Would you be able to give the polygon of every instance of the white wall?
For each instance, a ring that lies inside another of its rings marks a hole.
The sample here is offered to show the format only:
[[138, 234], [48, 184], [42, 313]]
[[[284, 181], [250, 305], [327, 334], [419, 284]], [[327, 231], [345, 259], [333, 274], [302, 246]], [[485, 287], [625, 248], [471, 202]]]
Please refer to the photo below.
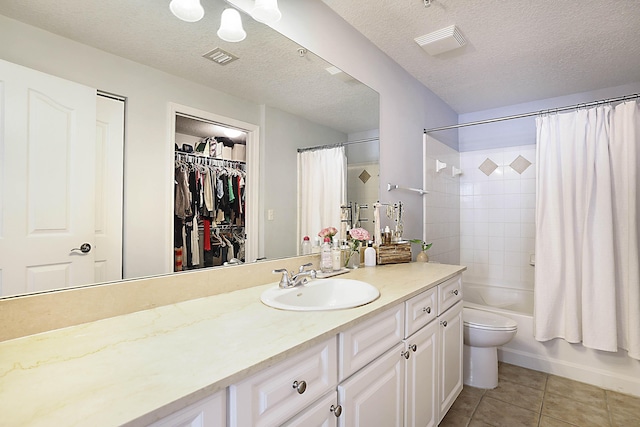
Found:
[[[261, 142], [261, 176], [265, 177], [261, 182], [263, 207], [260, 227], [264, 232], [264, 251], [259, 252], [269, 259], [279, 258], [296, 254], [299, 243], [297, 239], [297, 148], [344, 142], [348, 135], [274, 108], [264, 107], [264, 138]], [[273, 220], [268, 219], [269, 210], [273, 212]]]
[[[536, 137], [535, 124], [535, 117], [525, 118], [467, 127], [459, 129], [459, 152], [494, 148], [535, 144]], [[638, 82], [621, 86], [590, 91], [553, 98], [545, 99], [527, 103], [512, 105], [494, 109], [486, 110], [459, 115], [459, 123], [465, 123], [488, 119], [546, 110], [632, 94], [640, 92], [640, 79]]]

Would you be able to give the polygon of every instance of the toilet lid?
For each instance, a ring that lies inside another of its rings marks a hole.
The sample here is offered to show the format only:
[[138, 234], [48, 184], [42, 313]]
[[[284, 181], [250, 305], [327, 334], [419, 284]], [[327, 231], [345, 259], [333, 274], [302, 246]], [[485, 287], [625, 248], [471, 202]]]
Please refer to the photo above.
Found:
[[465, 326], [481, 329], [496, 330], [509, 331], [517, 329], [517, 323], [512, 319], [489, 312], [465, 307], [463, 310], [463, 321]]

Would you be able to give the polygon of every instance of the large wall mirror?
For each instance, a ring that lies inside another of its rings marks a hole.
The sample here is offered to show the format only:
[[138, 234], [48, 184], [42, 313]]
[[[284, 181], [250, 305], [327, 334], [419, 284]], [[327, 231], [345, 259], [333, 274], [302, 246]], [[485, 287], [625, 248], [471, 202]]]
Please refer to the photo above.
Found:
[[[172, 272], [165, 253], [171, 250], [171, 215], [164, 211], [172, 206], [170, 159], [167, 105], [173, 101], [260, 126], [259, 153], [259, 205], [255, 208], [259, 256], [271, 259], [296, 255], [300, 244], [296, 229], [297, 207], [297, 149], [364, 139], [369, 142], [348, 145], [347, 152], [352, 176], [377, 176], [379, 111], [379, 98], [376, 92], [274, 30], [241, 13], [247, 38], [240, 43], [226, 43], [216, 36], [221, 12], [230, 5], [222, 0], [204, 0], [205, 18], [193, 25], [179, 20], [169, 12], [169, 1], [91, 0], [8, 0], [0, 2], [0, 30], [7, 45], [19, 44], [21, 49], [0, 48], [0, 58], [84, 84], [116, 94], [126, 98], [125, 162], [124, 275], [126, 279]], [[164, 181], [142, 193], [143, 183], [131, 176], [131, 163], [148, 161], [148, 173]], [[358, 185], [350, 181], [348, 201], [365, 204], [377, 195], [377, 181], [369, 181], [366, 195], [356, 194]], [[200, 94], [192, 88], [193, 82], [215, 89], [220, 95]], [[224, 65], [215, 62], [217, 47], [235, 59]], [[163, 212], [157, 219], [142, 211], [145, 204]], [[145, 89], [145, 96], [112, 87]], [[146, 248], [136, 244], [142, 237], [149, 236]], [[94, 80], [85, 77], [90, 71], [100, 76]], [[138, 64], [123, 67], [122, 58]], [[166, 86], [157, 70], [167, 73]], [[104, 53], [89, 52], [87, 46], [99, 49]], [[176, 76], [181, 78], [179, 90], [175, 88]], [[70, 50], [78, 54], [69, 61]], [[4, 188], [12, 183], [5, 177]], [[144, 66], [150, 67], [148, 80]], [[104, 68], [112, 60], [114, 66]]]

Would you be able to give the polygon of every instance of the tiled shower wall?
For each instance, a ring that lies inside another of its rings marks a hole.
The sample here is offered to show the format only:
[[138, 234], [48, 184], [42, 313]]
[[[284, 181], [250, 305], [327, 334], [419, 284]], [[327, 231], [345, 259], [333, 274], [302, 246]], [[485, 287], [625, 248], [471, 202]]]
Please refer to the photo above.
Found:
[[535, 247], [535, 194], [536, 188], [535, 173], [535, 144], [505, 148], [465, 152], [460, 153], [460, 163], [463, 173], [460, 178], [460, 263], [468, 268], [465, 274], [465, 281], [476, 283], [523, 289], [533, 289], [534, 279], [534, 269], [529, 263]]
[[[433, 246], [427, 252], [431, 262], [438, 262], [450, 264], [460, 264], [460, 224], [459, 220], [460, 214], [460, 175], [452, 176], [453, 167], [460, 169], [460, 156], [458, 152], [430, 136], [427, 141], [426, 165], [425, 172], [427, 182], [425, 188], [430, 193], [423, 196], [426, 222], [424, 226], [427, 242], [432, 242]], [[436, 171], [436, 160], [447, 164], [442, 170]], [[414, 250], [419, 248], [414, 244]]]

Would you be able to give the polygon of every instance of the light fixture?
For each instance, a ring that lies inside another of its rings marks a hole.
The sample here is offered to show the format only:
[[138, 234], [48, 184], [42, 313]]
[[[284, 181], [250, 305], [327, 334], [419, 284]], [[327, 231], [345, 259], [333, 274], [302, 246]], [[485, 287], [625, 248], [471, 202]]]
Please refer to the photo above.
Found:
[[222, 13], [220, 27], [217, 33], [218, 37], [223, 40], [229, 42], [239, 42], [245, 39], [247, 34], [243, 28], [241, 17], [238, 11], [232, 8], [227, 8]]
[[201, 4], [199, 0], [172, 0], [169, 6], [172, 13], [178, 18], [184, 21], [189, 22], [194, 22], [198, 21], [203, 18], [204, 14], [204, 9]]
[[242, 135], [244, 133], [241, 131], [236, 129], [226, 128], [223, 131], [224, 135], [230, 138], [236, 138]]
[[279, 9], [278, 10], [277, 0], [256, 0], [255, 5], [253, 9], [250, 14], [256, 21], [267, 24], [272, 24], [277, 22], [281, 19], [282, 15]]

